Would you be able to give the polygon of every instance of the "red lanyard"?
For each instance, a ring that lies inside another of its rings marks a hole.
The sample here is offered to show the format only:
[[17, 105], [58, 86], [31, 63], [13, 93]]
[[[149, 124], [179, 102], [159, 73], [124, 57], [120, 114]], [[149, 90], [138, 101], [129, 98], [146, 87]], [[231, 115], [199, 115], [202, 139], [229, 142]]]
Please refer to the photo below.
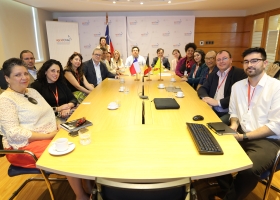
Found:
[[77, 80], [80, 85], [80, 78], [78, 72], [74, 72], [76, 73]]
[[217, 93], [220, 88], [224, 82], [228, 75], [231, 69], [231, 67], [225, 76], [220, 84], [218, 85], [216, 93]]
[[59, 106], [58, 102], [59, 104], [59, 99], [57, 87], [56, 85], [56, 93], [55, 93], [51, 90], [56, 100], [57, 104], [57, 106]]
[[254, 94], [256, 86], [254, 89], [250, 98], [250, 89], [251, 87], [248, 79], [248, 112], [249, 110], [250, 104]]

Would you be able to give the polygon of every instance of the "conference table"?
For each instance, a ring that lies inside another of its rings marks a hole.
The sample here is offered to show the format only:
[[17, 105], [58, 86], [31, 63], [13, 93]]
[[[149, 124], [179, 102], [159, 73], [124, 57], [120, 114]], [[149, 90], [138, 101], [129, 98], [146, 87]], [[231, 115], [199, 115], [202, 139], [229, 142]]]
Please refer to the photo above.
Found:
[[[95, 179], [96, 177], [109, 178], [134, 182], [152, 182], [187, 177], [193, 180], [212, 177], [235, 172], [252, 167], [251, 161], [232, 135], [219, 136], [212, 133], [224, 151], [224, 155], [200, 155], [197, 150], [186, 126], [186, 122], [206, 124], [208, 122], [219, 122], [220, 120], [213, 111], [210, 106], [198, 98], [196, 91], [189, 84], [174, 76], [172, 72], [163, 72], [162, 81], [158, 81], [160, 75], [151, 75], [151, 82], [145, 77], [142, 83], [142, 76], [139, 81], [134, 81], [135, 77], [127, 75], [121, 76], [126, 82], [122, 85], [118, 79], [106, 79], [92, 91], [72, 115], [69, 120], [85, 117], [94, 124], [88, 128], [91, 134], [91, 143], [85, 146], [80, 144], [79, 137], [70, 137], [66, 130], [61, 129], [52, 141], [64, 137], [75, 144], [75, 149], [66, 155], [56, 156], [50, 155], [47, 148], [36, 164], [38, 168], [64, 175], [88, 179]], [[156, 110], [153, 98], [175, 98], [180, 106], [178, 110]], [[185, 96], [181, 98], [174, 97], [176, 93], [169, 92], [165, 89], [157, 88], [161, 82], [167, 87], [176, 87], [181, 89]], [[114, 101], [120, 102], [120, 107], [114, 111], [107, 108], [108, 104]], [[204, 121], [193, 122], [193, 115], [204, 115]], [[129, 89], [129, 93], [118, 92], [121, 85]], [[144, 92], [149, 99], [141, 99], [143, 86]], [[170, 82], [172, 76], [177, 82]]]

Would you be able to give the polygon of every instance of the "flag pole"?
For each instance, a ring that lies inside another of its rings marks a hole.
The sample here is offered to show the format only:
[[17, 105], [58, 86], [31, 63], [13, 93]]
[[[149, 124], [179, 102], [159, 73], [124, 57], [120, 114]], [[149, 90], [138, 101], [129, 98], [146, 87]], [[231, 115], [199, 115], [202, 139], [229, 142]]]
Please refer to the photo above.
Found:
[[[150, 79], [150, 75], [152, 68], [148, 73], [148, 79], [145, 80], [148, 81], [152, 81], [151, 77]], [[149, 57], [149, 52], [148, 55], [147, 60]], [[150, 66], [147, 67], [150, 68]], [[149, 61], [148, 64], [149, 66]]]
[[163, 81], [163, 79], [161, 77], [161, 70], [162, 66], [161, 63], [161, 59], [159, 58], [157, 59], [160, 59], [160, 79], [159, 77], [158, 81]]

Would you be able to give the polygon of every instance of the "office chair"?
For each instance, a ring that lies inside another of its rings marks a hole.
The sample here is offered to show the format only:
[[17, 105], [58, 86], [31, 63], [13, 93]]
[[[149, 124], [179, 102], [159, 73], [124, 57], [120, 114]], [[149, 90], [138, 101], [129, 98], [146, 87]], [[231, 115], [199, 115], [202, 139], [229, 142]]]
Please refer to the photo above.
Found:
[[96, 178], [97, 192], [97, 200], [110, 200], [114, 199], [125, 200], [129, 199], [138, 200], [182, 200], [189, 199], [190, 183], [191, 185], [190, 178], [183, 178], [165, 182], [153, 183], [130, 183], [118, 182], [114, 180], [110, 179], [100, 178]]
[[[10, 177], [19, 176], [17, 175], [36, 174], [40, 174], [44, 177], [42, 178], [30, 178], [26, 180], [25, 181], [12, 195], [9, 199], [10, 200], [14, 199], [17, 195], [24, 187], [26, 184], [32, 181], [45, 181], [50, 194], [51, 199], [53, 200], [55, 199], [54, 196], [53, 191], [51, 186], [50, 181], [64, 181], [68, 179], [64, 178], [51, 178], [47, 177], [52, 173], [46, 172], [43, 170], [35, 168], [26, 168], [10, 165], [8, 170], [8, 174]], [[0, 154], [28, 154], [32, 156], [37, 163], [37, 158], [32, 152], [25, 150], [6, 150], [0, 149]]]
[[271, 188], [277, 192], [280, 192], [280, 189], [276, 187], [271, 184], [273, 176], [276, 171], [280, 170], [280, 162], [279, 164], [280, 158], [280, 149], [277, 154], [273, 165], [271, 169], [266, 171], [265, 172], [261, 174], [261, 180], [260, 182], [266, 186], [263, 198], [263, 200], [268, 200], [269, 192], [270, 188]]

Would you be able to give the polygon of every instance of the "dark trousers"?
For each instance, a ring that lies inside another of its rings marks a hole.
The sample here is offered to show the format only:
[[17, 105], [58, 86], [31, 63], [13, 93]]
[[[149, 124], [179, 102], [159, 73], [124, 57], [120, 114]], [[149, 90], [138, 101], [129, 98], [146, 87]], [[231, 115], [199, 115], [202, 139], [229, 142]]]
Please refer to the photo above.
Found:
[[221, 188], [226, 194], [223, 200], [241, 200], [245, 198], [255, 187], [260, 179], [260, 175], [265, 171], [271, 168], [273, 164], [280, 145], [279, 141], [270, 139], [263, 138], [263, 139], [250, 140], [245, 142], [241, 141], [240, 144], [251, 160], [253, 164], [253, 167], [239, 172], [234, 180], [231, 174], [218, 177], [217, 176], [217, 180]]
[[230, 124], [229, 117], [231, 116], [227, 113], [229, 112], [217, 112], [214, 108], [213, 110], [219, 118], [220, 118], [222, 122], [228, 125]]

